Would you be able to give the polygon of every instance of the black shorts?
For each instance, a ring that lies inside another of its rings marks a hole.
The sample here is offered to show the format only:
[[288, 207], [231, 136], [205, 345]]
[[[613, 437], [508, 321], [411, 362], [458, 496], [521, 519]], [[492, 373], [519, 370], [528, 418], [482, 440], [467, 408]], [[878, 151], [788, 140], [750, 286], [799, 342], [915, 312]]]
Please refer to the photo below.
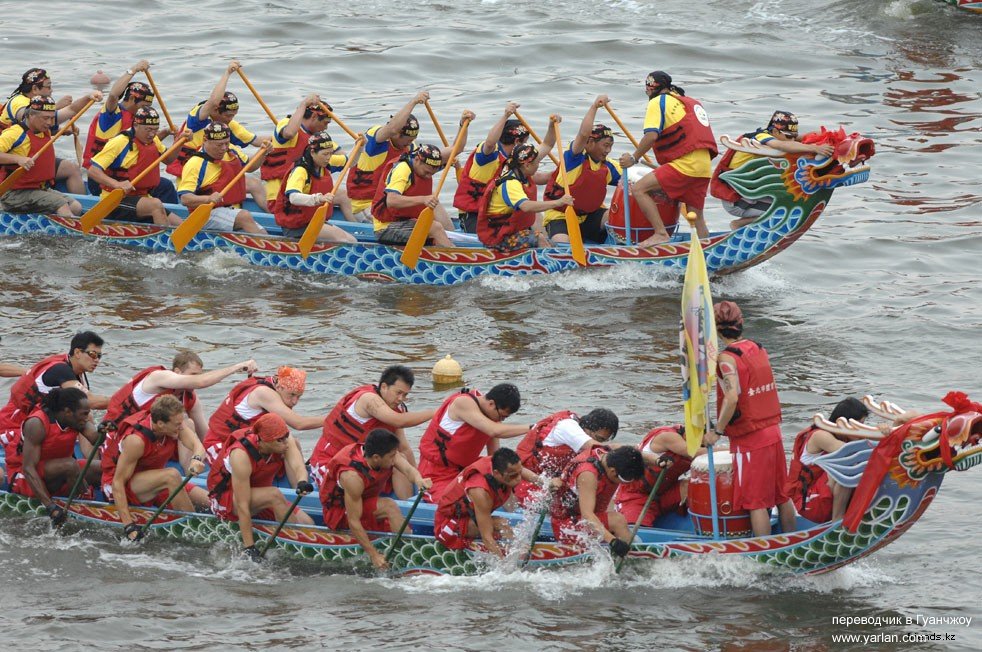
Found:
[[404, 245], [408, 243], [417, 222], [414, 218], [393, 223], [381, 231], [376, 232], [376, 239], [380, 244], [391, 245]]
[[460, 225], [461, 231], [472, 234], [477, 233], [477, 219], [478, 215], [477, 212], [459, 212], [458, 217]]
[[[580, 224], [580, 228], [582, 236], [585, 241], [597, 244], [603, 244], [607, 239], [607, 232], [602, 220], [607, 210], [604, 206], [586, 215]], [[559, 219], [549, 222], [546, 226], [547, 233], [551, 237], [560, 234], [568, 235], [567, 225], [565, 219]]]
[[306, 230], [306, 226], [302, 227], [296, 228], [281, 227], [282, 231], [282, 235], [285, 237], [298, 239], [302, 237]]
[[153, 223], [152, 215], [146, 215], [138, 218], [136, 208], [142, 196], [126, 195], [117, 208], [105, 218], [114, 221], [125, 221], [143, 223]]

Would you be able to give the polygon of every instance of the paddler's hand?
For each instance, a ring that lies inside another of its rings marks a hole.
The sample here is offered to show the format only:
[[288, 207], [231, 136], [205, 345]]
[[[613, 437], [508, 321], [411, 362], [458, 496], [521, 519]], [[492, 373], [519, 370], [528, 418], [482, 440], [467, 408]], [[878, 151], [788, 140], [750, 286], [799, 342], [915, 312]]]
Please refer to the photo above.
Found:
[[194, 459], [193, 457], [188, 466], [188, 471], [193, 475], [197, 475], [201, 473], [206, 469], [204, 461], [200, 459]]
[[424, 490], [429, 490], [432, 486], [432, 480], [429, 478], [425, 478], [419, 477], [416, 482], [419, 487]]
[[231, 75], [233, 73], [241, 69], [242, 67], [241, 63], [237, 59], [230, 62], [227, 68], [227, 74]]
[[35, 163], [34, 159], [24, 156], [18, 157], [17, 164], [22, 168], [27, 171], [28, 171], [33, 167]]
[[551, 114], [549, 117], [550, 124], [560, 124], [562, 121], [562, 116], [558, 114]]
[[296, 493], [301, 496], [306, 495], [313, 492], [313, 486], [310, 482], [305, 480], [302, 480], [297, 483], [296, 489]]
[[430, 94], [426, 91], [420, 91], [413, 99], [413, 103], [418, 105], [423, 104], [429, 100]]
[[99, 102], [103, 101], [104, 97], [103, 92], [96, 90], [87, 94], [87, 96], [90, 100], [94, 100], [95, 102]]
[[137, 541], [142, 539], [144, 535], [142, 526], [135, 523], [129, 523], [124, 528], [124, 537], [131, 541]]
[[150, 67], [150, 62], [144, 59], [139, 61], [129, 69], [135, 73], [140, 72], [146, 72]]
[[52, 502], [46, 507], [49, 518], [54, 526], [57, 527], [61, 526], [67, 519], [67, 513], [65, 509], [58, 505]]
[[120, 189], [127, 193], [131, 192], [134, 188], [131, 182], [127, 180], [117, 181], [114, 183], [116, 189]]
[[439, 201], [437, 197], [432, 196], [425, 200], [424, 205], [432, 209], [434, 209], [439, 205]]
[[619, 159], [619, 163], [622, 168], [626, 169], [630, 167], [638, 162], [636, 158], [630, 153], [624, 153]]
[[256, 146], [262, 149], [269, 149], [272, 145], [272, 136], [262, 136], [256, 140]]
[[547, 488], [551, 491], [557, 491], [562, 485], [562, 479], [558, 477], [550, 479], [548, 483]]
[[253, 359], [249, 359], [241, 364], [239, 370], [247, 374], [248, 375], [252, 375], [258, 371], [258, 367], [256, 363]]
[[656, 465], [658, 468], [665, 469], [670, 467], [674, 463], [672, 458], [669, 454], [665, 453], [657, 457]]
[[223, 197], [220, 192], [215, 192], [210, 195], [208, 200], [210, 203], [217, 204], [221, 202]]
[[389, 566], [388, 562], [384, 559], [386, 558], [378, 552], [375, 551], [369, 555], [372, 563], [377, 570], [382, 571], [388, 570]]
[[630, 550], [630, 546], [627, 542], [617, 538], [614, 538], [609, 545], [611, 553], [615, 556], [622, 558], [626, 556]]
[[458, 125], [462, 126], [466, 122], [472, 121], [476, 118], [476, 114], [470, 110], [464, 110], [461, 115], [461, 119]]
[[815, 145], [812, 150], [815, 154], [826, 157], [831, 157], [835, 150], [833, 146], [826, 144], [821, 145]]
[[248, 547], [244, 548], [243, 552], [244, 556], [248, 557], [252, 561], [258, 563], [262, 561], [262, 557], [259, 551], [254, 544]]
[[610, 100], [608, 96], [604, 94], [597, 97], [594, 101], [593, 106], [598, 109], [608, 104]]
[[709, 431], [703, 435], [702, 446], [710, 446], [714, 445], [718, 442], [720, 438], [718, 434], [714, 431]]
[[517, 112], [520, 107], [520, 104], [513, 102], [508, 102], [505, 107], [504, 111], [504, 115], [507, 119], [507, 117], [513, 115]]

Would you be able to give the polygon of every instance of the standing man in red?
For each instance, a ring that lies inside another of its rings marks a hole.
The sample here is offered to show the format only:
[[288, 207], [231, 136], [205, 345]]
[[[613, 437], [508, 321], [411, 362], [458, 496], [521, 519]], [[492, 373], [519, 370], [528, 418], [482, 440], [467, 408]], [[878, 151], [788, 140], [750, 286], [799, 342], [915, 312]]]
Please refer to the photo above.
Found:
[[660, 190], [669, 200], [685, 203], [688, 209], [696, 213], [696, 228], [700, 238], [706, 238], [709, 234], [703, 215], [703, 208], [711, 176], [711, 161], [718, 153], [716, 142], [707, 113], [698, 101], [686, 96], [684, 90], [672, 84], [672, 77], [663, 71], [654, 71], [647, 76], [645, 86], [649, 101], [644, 123], [644, 135], [635, 152], [621, 156], [620, 163], [623, 169], [635, 164], [651, 148], [660, 166], [632, 186], [631, 194], [656, 233], [638, 244], [641, 248], [667, 242], [670, 236], [659, 214], [657, 202], [647, 193]]
[[[259, 560], [260, 554], [256, 547], [252, 527], [252, 516], [266, 520], [283, 520], [290, 505], [279, 488], [273, 486], [273, 480], [289, 468], [297, 478], [296, 493], [304, 495], [313, 491], [298, 445], [293, 442], [286, 422], [278, 414], [265, 414], [250, 426], [236, 431], [227, 440], [221, 457], [211, 467], [207, 484], [213, 512], [221, 519], [238, 521], [245, 554], [254, 560]], [[289, 517], [289, 522], [312, 526], [313, 520], [302, 510], [296, 509]]]
[[[124, 527], [124, 535], [132, 540], [141, 538], [142, 526], [134, 523], [129, 508], [131, 504], [146, 506], [161, 505], [181, 483], [182, 477], [176, 468], [168, 468], [167, 464], [177, 453], [178, 441], [193, 452], [187, 471], [196, 475], [205, 469], [203, 445], [185, 423], [186, 415], [182, 403], [171, 394], [157, 397], [148, 410], [138, 412], [124, 419], [115, 433], [110, 436], [102, 463], [102, 488], [107, 498], [116, 504], [120, 520]], [[172, 509], [183, 511], [193, 511], [193, 504], [209, 504], [203, 488], [188, 484], [171, 502]], [[191, 497], [195, 493], [201, 494], [195, 499]]]
[[436, 412], [420, 442], [420, 473], [433, 481], [433, 487], [423, 496], [428, 502], [435, 503], [449, 484], [453, 482], [459, 473], [479, 459], [484, 448], [492, 455], [499, 447], [498, 439], [517, 437], [526, 433], [532, 427], [526, 424], [507, 426], [502, 421], [519, 410], [521, 403], [519, 390], [514, 384], [504, 383], [495, 386], [486, 394], [470, 389], [465, 389], [448, 397]]
[[499, 545], [497, 538], [511, 539], [512, 531], [506, 520], [492, 515], [493, 511], [501, 507], [511, 496], [514, 489], [522, 479], [523, 468], [517, 454], [512, 449], [500, 448], [492, 455], [481, 458], [461, 471], [440, 496], [434, 520], [434, 537], [449, 549], [464, 549], [479, 537], [487, 550], [501, 559], [505, 553]]
[[780, 404], [768, 355], [765, 349], [754, 341], [742, 337], [743, 315], [738, 305], [730, 301], [716, 303], [714, 310], [717, 330], [723, 349], [718, 356], [717, 419], [715, 431], [704, 436], [704, 444], [712, 445], [722, 436], [728, 436], [736, 464], [734, 487], [734, 509], [748, 509], [755, 536], [766, 536], [771, 533], [770, 510], [777, 505], [783, 532], [794, 531], [795, 509], [786, 492], [786, 461], [780, 426], [782, 418]]
[[380, 497], [380, 494], [391, 492], [393, 469], [397, 469], [423, 490], [431, 485], [399, 452], [400, 440], [389, 430], [379, 428], [371, 431], [363, 443], [357, 442], [344, 447], [328, 462], [320, 488], [320, 498], [323, 508], [324, 525], [335, 530], [349, 529], [378, 569], [383, 570], [388, 567], [385, 558], [375, 548], [368, 537], [367, 530], [395, 532], [402, 524], [403, 517], [397, 504], [390, 498]]
[[[309, 463], [311, 475], [317, 483], [321, 484], [329, 462], [341, 449], [353, 443], [362, 443], [372, 430], [384, 429], [393, 433], [399, 441], [399, 453], [414, 468], [416, 464], [414, 452], [406, 439], [404, 428], [415, 426], [430, 420], [436, 412], [432, 409], [409, 412], [405, 403], [414, 384], [414, 373], [410, 368], [402, 365], [392, 365], [384, 370], [377, 385], [363, 385], [352, 390], [342, 397], [325, 419], [321, 436], [314, 448]], [[405, 499], [413, 495], [412, 483], [401, 472], [394, 475], [393, 484], [398, 497]]]

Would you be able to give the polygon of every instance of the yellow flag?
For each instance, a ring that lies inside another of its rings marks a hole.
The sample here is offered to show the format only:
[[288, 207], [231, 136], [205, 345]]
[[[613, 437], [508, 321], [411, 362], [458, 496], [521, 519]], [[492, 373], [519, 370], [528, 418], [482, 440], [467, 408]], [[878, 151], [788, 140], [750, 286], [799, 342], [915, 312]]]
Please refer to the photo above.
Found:
[[718, 351], [718, 343], [713, 308], [713, 304], [704, 254], [698, 237], [693, 227], [682, 294], [680, 328], [680, 348], [686, 439], [690, 457], [699, 448], [715, 412], [716, 371]]

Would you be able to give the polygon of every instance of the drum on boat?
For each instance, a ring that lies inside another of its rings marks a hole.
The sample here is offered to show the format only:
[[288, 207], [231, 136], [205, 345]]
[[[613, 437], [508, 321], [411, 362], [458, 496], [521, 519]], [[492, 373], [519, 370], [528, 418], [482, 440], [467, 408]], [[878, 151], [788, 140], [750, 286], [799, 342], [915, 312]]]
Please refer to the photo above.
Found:
[[[608, 232], [617, 244], [626, 244], [625, 233], [624, 186], [621, 182], [615, 189], [612, 196], [608, 217], [607, 228]], [[636, 244], [650, 237], [654, 232], [635, 200], [631, 196], [629, 204], [631, 231], [630, 245]], [[669, 200], [665, 204], [667, 197], [662, 194], [648, 193], [658, 204], [659, 214], [669, 233], [674, 234], [678, 219], [678, 208], [676, 203]], [[635, 183], [650, 172], [650, 168], [638, 164], [628, 169], [627, 176], [630, 183]]]
[[[747, 510], [734, 510], [734, 495], [733, 458], [729, 450], [714, 451], [714, 467], [716, 478], [716, 501], [720, 535], [727, 538], [749, 536], [752, 532], [750, 519]], [[691, 463], [688, 493], [688, 508], [697, 534], [712, 536], [713, 532], [708, 456], [704, 454], [696, 457]]]

